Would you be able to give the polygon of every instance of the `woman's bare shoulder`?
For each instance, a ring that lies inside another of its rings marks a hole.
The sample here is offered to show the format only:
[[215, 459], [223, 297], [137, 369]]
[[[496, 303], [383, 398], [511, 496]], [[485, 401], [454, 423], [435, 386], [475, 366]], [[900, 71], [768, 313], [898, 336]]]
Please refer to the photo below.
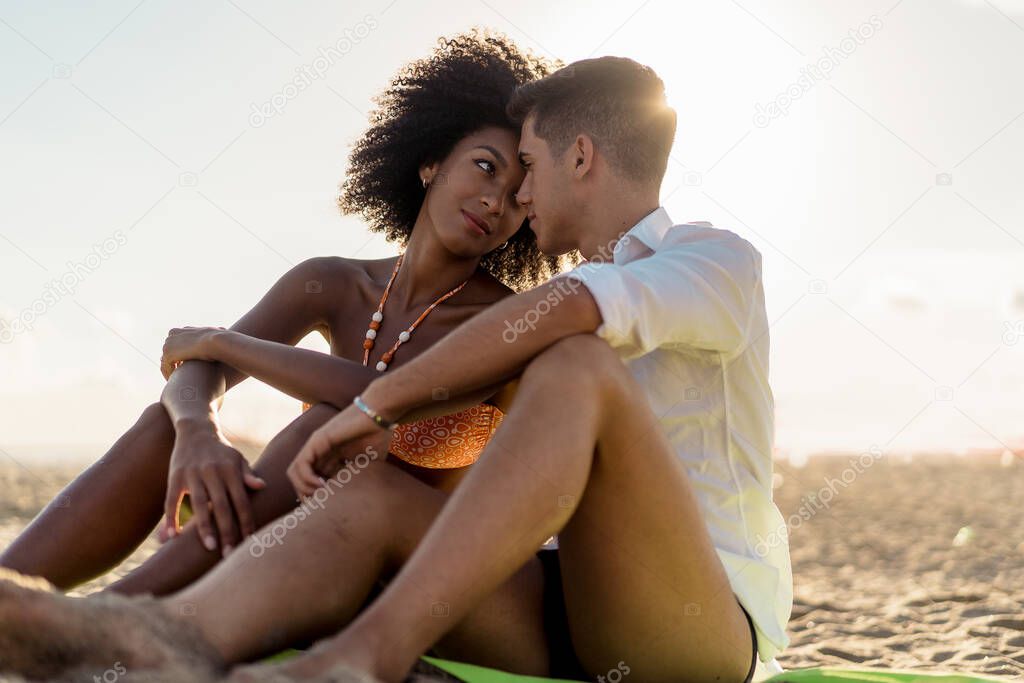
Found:
[[320, 275], [337, 285], [350, 285], [369, 284], [378, 282], [383, 277], [385, 281], [392, 270], [395, 257], [369, 260], [337, 256], [312, 257], [301, 264], [309, 275], [313, 276]]

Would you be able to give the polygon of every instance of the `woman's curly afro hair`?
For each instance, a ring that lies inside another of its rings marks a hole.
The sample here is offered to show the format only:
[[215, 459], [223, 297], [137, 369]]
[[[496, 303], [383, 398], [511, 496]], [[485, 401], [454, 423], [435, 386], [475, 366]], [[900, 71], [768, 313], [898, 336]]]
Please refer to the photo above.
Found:
[[[519, 132], [520, 126], [506, 115], [506, 106], [517, 86], [547, 75], [561, 64], [521, 51], [508, 37], [497, 33], [477, 29], [451, 38], [440, 38], [432, 56], [405, 65], [384, 92], [375, 98], [377, 107], [370, 117], [371, 126], [353, 148], [337, 204], [344, 213], [361, 215], [372, 231], [383, 232], [387, 240], [407, 243], [426, 193], [419, 176], [420, 166], [444, 160], [462, 138], [488, 126], [499, 126]], [[562, 270], [563, 265], [576, 265], [581, 260], [577, 251], [561, 257], [542, 255], [537, 246], [535, 236], [525, 222], [504, 247], [483, 256], [480, 266], [508, 286], [519, 291], [535, 286]]]

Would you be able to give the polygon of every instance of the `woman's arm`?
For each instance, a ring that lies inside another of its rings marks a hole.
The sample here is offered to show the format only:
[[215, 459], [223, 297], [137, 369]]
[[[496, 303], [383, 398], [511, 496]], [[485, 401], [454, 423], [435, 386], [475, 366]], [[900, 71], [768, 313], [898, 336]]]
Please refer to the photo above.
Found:
[[[329, 311], [328, 302], [341, 300], [347, 293], [348, 278], [338, 276], [346, 268], [353, 268], [340, 259], [314, 258], [300, 263], [281, 277], [256, 305], [229, 329], [249, 336], [293, 346], [312, 330], [324, 325]], [[216, 427], [216, 413], [225, 392], [246, 378], [244, 373], [222, 363], [199, 360], [187, 360], [171, 374], [171, 368], [163, 364], [161, 370], [168, 379], [161, 400], [173, 422], [199, 423], [211, 428]]]
[[[262, 482], [253, 475], [245, 459], [222, 434], [217, 415], [224, 393], [245, 378], [244, 374], [225, 364], [200, 360], [187, 360], [172, 373], [161, 367], [168, 380], [160, 399], [174, 425], [176, 434], [170, 465], [164, 506], [166, 531], [172, 536], [177, 528], [177, 510], [184, 495], [189, 493], [201, 537], [210, 549], [219, 545], [235, 545], [254, 529], [246, 488], [259, 488]], [[356, 275], [355, 267], [338, 258], [314, 258], [301, 263], [283, 275], [255, 306], [230, 328], [241, 333], [286, 344], [294, 344], [326, 321], [330, 302], [337, 302], [350, 293], [346, 268]]]
[[319, 352], [256, 338], [230, 330], [215, 330], [210, 333], [207, 349], [210, 356], [240, 372], [266, 383], [295, 398], [308, 403], [328, 403], [340, 409], [347, 407], [355, 396], [378, 374], [376, 370], [350, 360]]
[[[190, 327], [172, 329], [164, 345], [163, 362], [167, 366], [184, 359], [200, 359], [204, 362], [217, 362], [264, 382], [295, 398], [308, 403], [328, 403], [342, 411], [379, 374], [376, 370], [340, 357], [260, 339], [222, 328]], [[434, 395], [434, 401], [412, 412], [402, 421], [411, 421], [455, 412], [487, 400], [502, 408], [495, 394], [505, 383], [501, 383], [452, 398], [441, 387]]]

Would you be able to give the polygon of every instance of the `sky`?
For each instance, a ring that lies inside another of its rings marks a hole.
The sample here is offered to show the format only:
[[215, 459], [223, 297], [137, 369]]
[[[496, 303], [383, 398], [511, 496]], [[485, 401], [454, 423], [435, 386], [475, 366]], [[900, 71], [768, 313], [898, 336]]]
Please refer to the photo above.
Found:
[[[169, 327], [232, 324], [292, 265], [317, 255], [381, 258], [398, 252], [354, 218], [339, 216], [333, 201], [351, 146], [365, 128], [374, 97], [403, 63], [427, 55], [438, 38], [480, 25], [504, 32], [524, 47], [567, 62], [601, 54], [627, 56], [655, 68], [678, 115], [678, 131], [660, 199], [677, 223], [704, 219], [747, 238], [762, 254], [771, 336], [771, 380], [776, 403], [776, 449], [782, 457], [825, 451], [1024, 450], [1024, 0], [898, 0], [851, 2], [688, 2], [656, 0], [607, 3], [467, 0], [430, 6], [405, 0], [276, 3], [241, 0], [35, 3], [0, 1], [0, 453], [21, 462], [67, 457], [97, 458], [161, 392], [158, 356]], [[300, 412], [298, 402], [250, 380], [231, 392], [224, 405], [227, 432], [267, 440]], [[299, 91], [288, 86], [303, 73], [310, 85]], [[327, 350], [323, 341], [310, 337], [302, 345]]]

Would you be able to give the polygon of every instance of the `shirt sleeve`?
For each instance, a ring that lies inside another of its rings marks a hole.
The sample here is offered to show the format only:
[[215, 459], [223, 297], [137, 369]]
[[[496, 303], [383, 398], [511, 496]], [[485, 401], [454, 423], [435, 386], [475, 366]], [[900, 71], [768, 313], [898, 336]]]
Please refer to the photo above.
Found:
[[595, 333], [627, 358], [646, 354], [659, 347], [687, 347], [731, 355], [745, 348], [760, 280], [760, 254], [747, 241], [729, 233], [725, 236], [664, 246], [651, 255], [623, 264], [587, 262], [560, 276], [578, 279], [591, 293], [601, 313], [602, 322]]

